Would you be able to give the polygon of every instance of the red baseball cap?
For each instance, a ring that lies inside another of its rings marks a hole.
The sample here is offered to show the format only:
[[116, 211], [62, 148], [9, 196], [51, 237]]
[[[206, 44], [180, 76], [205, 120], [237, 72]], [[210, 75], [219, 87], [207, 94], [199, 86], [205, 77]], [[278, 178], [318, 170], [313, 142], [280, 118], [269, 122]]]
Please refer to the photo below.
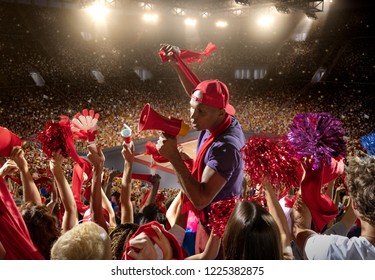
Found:
[[219, 108], [224, 108], [226, 113], [230, 115], [235, 115], [235, 110], [233, 106], [229, 104], [229, 92], [227, 86], [219, 80], [205, 80], [197, 85], [195, 89], [194, 89], [192, 93], [191, 98], [200, 103], [209, 106]]
[[9, 157], [14, 146], [21, 146], [22, 144], [22, 142], [19, 137], [7, 129], [3, 127], [0, 127], [0, 156]]

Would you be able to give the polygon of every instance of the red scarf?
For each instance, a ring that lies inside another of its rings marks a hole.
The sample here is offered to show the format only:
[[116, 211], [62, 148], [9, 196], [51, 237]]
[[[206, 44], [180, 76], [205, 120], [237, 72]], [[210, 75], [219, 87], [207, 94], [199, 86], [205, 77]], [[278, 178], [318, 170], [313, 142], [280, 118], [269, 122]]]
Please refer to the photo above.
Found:
[[[125, 249], [121, 259], [124, 260], [133, 260], [133, 258], [128, 255], [129, 250], [132, 249], [130, 245], [130, 241], [141, 233], [145, 233], [150, 239], [155, 236], [157, 236], [156, 232], [154, 230], [151, 226], [153, 225], [158, 227], [169, 241], [173, 251], [173, 259], [176, 260], [183, 260], [187, 255], [183, 248], [180, 245], [177, 240], [175, 236], [169, 232], [165, 230], [163, 226], [159, 223], [155, 221], [153, 221], [146, 224], [141, 225], [138, 229], [132, 236], [129, 240], [125, 245]], [[139, 250], [137, 248], [133, 248], [135, 250]]]
[[[202, 144], [192, 167], [191, 173], [197, 180], [199, 182], [201, 181], [204, 168], [205, 168], [204, 159], [207, 152], [217, 137], [221, 135], [232, 123], [232, 117], [228, 114], [226, 118], [219, 126], [212, 130], [210, 134], [203, 144]], [[197, 211], [191, 203], [189, 199], [184, 194], [183, 199], [183, 203], [182, 212], [184, 213], [190, 210], [194, 212], [200, 218], [203, 223], [205, 219], [203, 211]]]
[[[198, 85], [200, 81], [196, 75], [186, 66], [183, 60], [184, 60], [188, 63], [192, 63], [192, 62], [196, 61], [199, 63], [203, 62], [202, 61], [201, 56], [205, 56], [207, 57], [218, 48], [216, 46], [210, 42], [206, 47], [205, 50], [199, 53], [188, 51], [190, 50], [181, 50], [181, 51], [180, 55], [174, 52], [173, 55], [177, 62], [177, 64], [180, 69], [184, 74], [191, 82], [194, 86], [194, 87]], [[163, 52], [165, 51], [160, 51], [159, 55], [162, 61], [165, 62], [169, 60], [168, 56]]]
[[222, 134], [231, 124], [232, 123], [232, 119], [230, 115], [227, 115], [226, 119], [222, 122], [219, 126], [212, 130], [210, 134], [203, 144], [201, 146], [194, 163], [192, 171], [192, 175], [200, 182], [201, 180], [204, 168], [205, 167], [204, 162], [205, 155], [208, 150], [216, 138]]

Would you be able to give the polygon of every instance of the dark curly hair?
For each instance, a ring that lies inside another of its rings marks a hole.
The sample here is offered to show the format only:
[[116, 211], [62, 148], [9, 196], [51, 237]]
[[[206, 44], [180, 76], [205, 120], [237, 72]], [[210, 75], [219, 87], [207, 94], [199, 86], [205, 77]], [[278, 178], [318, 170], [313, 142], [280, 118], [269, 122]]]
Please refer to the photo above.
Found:
[[116, 227], [110, 234], [112, 255], [114, 260], [121, 260], [121, 258], [124, 252], [124, 249], [125, 245], [130, 238], [136, 231], [138, 229], [139, 225], [132, 223], [124, 223], [126, 224], [121, 224]]
[[50, 252], [53, 245], [60, 235], [60, 232], [56, 224], [56, 219], [49, 213], [49, 209], [43, 205], [37, 205], [33, 202], [27, 202], [20, 207], [20, 211], [23, 218], [28, 229], [31, 238], [34, 244], [38, 249], [45, 259], [50, 259]]

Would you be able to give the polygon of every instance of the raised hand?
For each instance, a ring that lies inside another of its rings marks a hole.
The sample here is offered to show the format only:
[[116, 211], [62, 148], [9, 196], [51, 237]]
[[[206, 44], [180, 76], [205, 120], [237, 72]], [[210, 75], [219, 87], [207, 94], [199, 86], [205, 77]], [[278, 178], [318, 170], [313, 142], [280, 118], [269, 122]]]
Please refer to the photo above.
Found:
[[135, 148], [134, 147], [134, 143], [132, 142], [128, 145], [124, 143], [123, 146], [121, 153], [125, 161], [129, 162], [133, 162], [134, 158], [134, 152]]
[[105, 157], [99, 145], [94, 146], [90, 145], [88, 147], [89, 152], [87, 155], [87, 157], [90, 161], [93, 164], [94, 168], [99, 168], [97, 167], [103, 168], [105, 159]]
[[27, 171], [28, 167], [28, 164], [25, 158], [25, 156], [24, 152], [20, 146], [16, 146], [12, 149], [10, 157], [16, 164], [18, 168], [22, 171]]
[[12, 159], [8, 160], [7, 160], [4, 165], [0, 168], [0, 176], [4, 177], [8, 175], [10, 175], [18, 171], [18, 167], [14, 160], [10, 160]]
[[58, 151], [54, 152], [53, 151], [52, 158], [49, 163], [50, 165], [50, 169], [53, 174], [56, 169], [57, 168], [61, 168], [64, 160], [64, 158], [61, 154], [61, 150], [59, 149]]
[[180, 55], [181, 52], [179, 47], [171, 45], [166, 43], [162, 43], [161, 45], [160, 43], [160, 51], [164, 51], [165, 55], [169, 56], [173, 56], [173, 53], [177, 53], [175, 54]]

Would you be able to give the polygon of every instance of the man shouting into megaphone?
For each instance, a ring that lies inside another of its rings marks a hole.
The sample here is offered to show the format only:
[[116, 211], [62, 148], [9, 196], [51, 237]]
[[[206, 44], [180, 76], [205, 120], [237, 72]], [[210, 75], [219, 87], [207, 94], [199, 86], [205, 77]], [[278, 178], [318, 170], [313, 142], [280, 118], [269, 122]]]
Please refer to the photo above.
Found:
[[190, 171], [185, 162], [187, 155], [179, 152], [176, 137], [163, 133], [159, 138], [157, 145], [158, 152], [170, 161], [176, 172], [185, 195], [183, 201], [185, 211], [192, 210], [198, 218], [195, 252], [200, 253], [204, 250], [210, 233], [207, 223], [211, 203], [220, 200], [240, 195], [243, 176], [244, 163], [242, 157], [241, 150], [245, 144], [245, 138], [241, 126], [235, 116], [235, 110], [229, 102], [230, 96], [227, 86], [219, 80], [207, 80], [200, 82], [183, 61], [179, 55], [181, 52], [174, 51], [176, 47], [163, 44], [160, 52], [169, 57], [169, 62], [176, 70], [184, 87], [190, 98], [190, 112], [191, 126], [200, 132], [197, 145], [197, 155]]

